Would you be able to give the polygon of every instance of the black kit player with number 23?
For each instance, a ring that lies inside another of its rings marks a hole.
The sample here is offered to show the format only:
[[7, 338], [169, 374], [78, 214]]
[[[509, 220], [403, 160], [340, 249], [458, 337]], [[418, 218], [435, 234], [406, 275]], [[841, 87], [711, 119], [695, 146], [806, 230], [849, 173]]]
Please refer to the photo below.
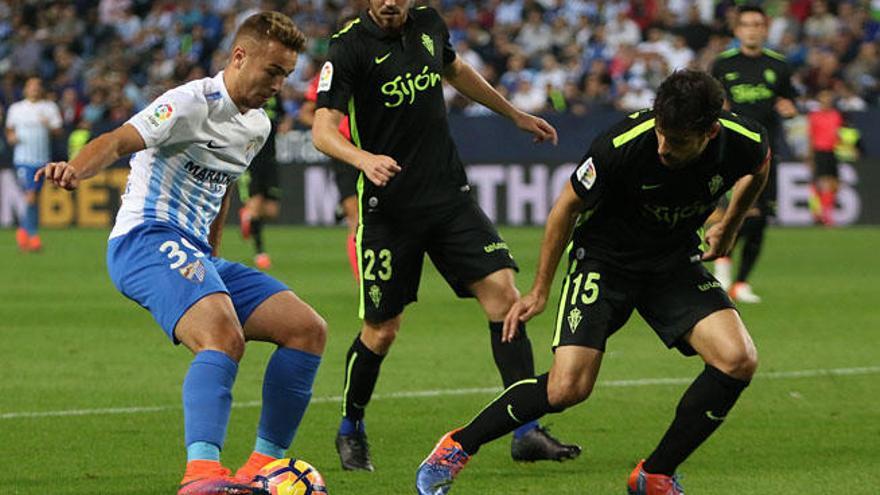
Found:
[[[360, 283], [360, 315], [364, 325], [348, 351], [346, 359], [341, 425], [335, 442], [344, 468], [373, 471], [364, 424], [364, 414], [378, 377], [379, 369], [398, 332], [404, 307], [416, 300], [424, 256], [428, 255], [458, 297], [475, 297], [487, 316], [492, 353], [505, 387], [534, 374], [532, 349], [523, 324], [502, 333], [502, 319], [520, 295], [514, 285], [515, 263], [503, 239], [471, 195], [464, 168], [450, 134], [442, 88], [444, 79], [466, 96], [510, 119], [517, 127], [533, 135], [536, 141], [556, 141], [556, 130], [545, 121], [516, 109], [452, 50], [446, 25], [436, 10], [426, 7], [412, 8], [412, 0], [371, 0], [367, 10], [332, 37], [327, 61], [321, 70], [313, 134], [315, 144], [322, 152], [361, 170], [358, 185], [360, 216], [356, 242], [362, 277]], [[527, 423], [515, 432], [510, 453], [515, 460], [570, 459], [580, 454], [580, 447], [560, 443], [535, 422]], [[350, 118], [351, 141], [346, 140], [337, 130], [344, 113]], [[441, 329], [444, 335], [457, 330]]]

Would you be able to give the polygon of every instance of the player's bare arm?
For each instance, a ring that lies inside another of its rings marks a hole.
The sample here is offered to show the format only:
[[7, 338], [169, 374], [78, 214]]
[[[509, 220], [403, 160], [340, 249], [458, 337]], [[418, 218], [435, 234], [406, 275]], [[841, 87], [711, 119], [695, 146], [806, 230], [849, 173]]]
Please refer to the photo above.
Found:
[[541, 313], [545, 308], [555, 273], [566, 245], [572, 234], [573, 229], [579, 215], [584, 207], [584, 203], [576, 194], [570, 182], [567, 182], [555, 203], [548, 216], [541, 246], [535, 280], [530, 291], [512, 306], [505, 318], [502, 335], [505, 342], [513, 338], [520, 322], [524, 322]]
[[6, 130], [6, 140], [8, 145], [10, 146], [14, 146], [19, 143], [18, 142], [17, 135], [14, 129], [7, 127]]
[[315, 112], [314, 123], [312, 128], [314, 145], [320, 151], [336, 159], [350, 164], [363, 171], [369, 180], [377, 186], [385, 186], [401, 169], [394, 158], [384, 155], [376, 155], [360, 149], [343, 136], [339, 129], [339, 125], [344, 115], [338, 110], [326, 108], [320, 108]]
[[230, 205], [230, 198], [236, 188], [232, 187], [227, 187], [225, 195], [219, 211], [217, 215], [211, 224], [208, 236], [208, 241], [212, 249], [212, 256], [219, 256], [219, 249], [221, 242], [223, 229]]
[[710, 261], [722, 256], [729, 254], [733, 247], [737, 233], [754, 202], [758, 197], [763, 189], [769, 176], [770, 166], [770, 156], [769, 151], [767, 156], [758, 170], [753, 174], [744, 176], [734, 185], [730, 203], [722, 219], [707, 230], [705, 238], [710, 248], [703, 255], [703, 261]]
[[90, 178], [120, 158], [142, 150], [146, 147], [143, 139], [136, 129], [130, 124], [124, 124], [113, 131], [103, 134], [83, 147], [79, 154], [69, 162], [51, 162], [36, 172], [35, 181], [44, 175], [46, 180], [58, 186], [68, 190], [75, 190], [81, 181]]
[[444, 78], [457, 90], [464, 95], [512, 121], [519, 128], [532, 134], [535, 142], [551, 141], [554, 145], [559, 141], [555, 128], [543, 119], [524, 112], [516, 108], [490, 85], [474, 68], [457, 57], [444, 71]]

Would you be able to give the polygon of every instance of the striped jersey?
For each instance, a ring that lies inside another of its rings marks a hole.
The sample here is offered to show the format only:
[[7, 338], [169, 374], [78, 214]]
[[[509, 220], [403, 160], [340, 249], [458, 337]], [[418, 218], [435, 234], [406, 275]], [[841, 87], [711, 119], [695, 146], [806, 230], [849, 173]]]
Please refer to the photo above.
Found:
[[23, 100], [11, 105], [8, 110], [6, 127], [15, 131], [18, 142], [14, 147], [13, 163], [17, 165], [41, 166], [50, 160], [51, 150], [50, 130], [59, 129], [62, 125], [62, 117], [56, 104], [48, 100], [42, 100], [34, 102]]
[[146, 149], [135, 154], [130, 161], [131, 170], [111, 238], [123, 235], [139, 224], [146, 222], [164, 222], [172, 224], [206, 244], [211, 224], [220, 210], [227, 187], [241, 175], [265, 143], [270, 130], [270, 122], [264, 110], [254, 108], [242, 114], [228, 94], [221, 71], [214, 77], [192, 81], [166, 92], [127, 122], [137, 130], [145, 142]]

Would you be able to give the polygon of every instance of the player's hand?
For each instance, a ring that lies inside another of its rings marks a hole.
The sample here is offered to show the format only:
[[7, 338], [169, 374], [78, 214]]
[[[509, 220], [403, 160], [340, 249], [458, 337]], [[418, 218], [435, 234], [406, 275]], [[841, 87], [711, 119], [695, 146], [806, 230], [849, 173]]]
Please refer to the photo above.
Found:
[[361, 168], [369, 180], [377, 186], [383, 187], [402, 169], [393, 158], [385, 155], [370, 155], [370, 157], [361, 162]]
[[540, 142], [551, 141], [555, 146], [558, 142], [557, 130], [550, 124], [543, 119], [520, 111], [513, 120], [517, 127], [534, 135], [534, 142]]
[[519, 327], [521, 322], [525, 322], [542, 312], [545, 308], [547, 300], [546, 295], [532, 291], [527, 294], [515, 302], [506, 315], [503, 323], [502, 336], [502, 342], [510, 342], [517, 336]]
[[734, 229], [729, 229], [724, 226], [723, 222], [719, 222], [708, 228], [705, 235], [705, 240], [709, 248], [702, 256], [702, 261], [712, 261], [720, 257], [727, 256], [733, 248], [736, 238], [736, 232], [729, 232]]
[[782, 117], [787, 118], [792, 118], [796, 116], [798, 112], [796, 107], [792, 100], [785, 98], [778, 98], [775, 103], [775, 109]]
[[73, 190], [77, 188], [81, 180], [78, 171], [67, 162], [51, 162], [42, 167], [35, 173], [34, 180], [36, 183], [43, 175], [47, 181], [67, 190]]

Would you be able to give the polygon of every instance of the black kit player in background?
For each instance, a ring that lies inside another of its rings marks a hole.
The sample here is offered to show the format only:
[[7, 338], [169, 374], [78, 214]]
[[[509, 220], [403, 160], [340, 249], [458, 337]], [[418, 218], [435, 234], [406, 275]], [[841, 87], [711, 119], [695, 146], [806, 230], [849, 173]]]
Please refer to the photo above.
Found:
[[[461, 93], [510, 119], [517, 127], [534, 135], [535, 142], [558, 141], [555, 129], [545, 121], [516, 109], [452, 51], [447, 27], [437, 11], [426, 7], [412, 8], [412, 0], [370, 0], [369, 9], [332, 37], [327, 61], [321, 71], [313, 135], [317, 149], [361, 170], [358, 185], [361, 216], [356, 238], [360, 265], [360, 312], [364, 325], [347, 353], [342, 410], [343, 416], [336, 442], [344, 469], [373, 470], [366, 440], [363, 418], [382, 364], [398, 332], [404, 307], [416, 300], [424, 254], [428, 254], [440, 273], [460, 297], [475, 297], [487, 315], [493, 357], [506, 387], [534, 374], [532, 349], [523, 324], [502, 331], [502, 320], [519, 295], [513, 281], [516, 266], [506, 244], [471, 195], [464, 169], [450, 134], [442, 89], [444, 79]], [[515, 460], [570, 459], [580, 454], [580, 447], [561, 444], [534, 421], [515, 432], [511, 453]], [[337, 128], [345, 113], [350, 118], [351, 142], [344, 138]], [[460, 329], [438, 329], [442, 336]]]
[[271, 129], [265, 145], [254, 159], [251, 165], [239, 181], [239, 196], [243, 205], [239, 212], [240, 228], [243, 239], [253, 238], [255, 250], [254, 264], [258, 269], [265, 270], [271, 269], [271, 259], [265, 249], [263, 238], [263, 227], [265, 222], [276, 219], [280, 212], [281, 192], [275, 142], [277, 133], [284, 133], [290, 130], [293, 122], [291, 117], [285, 114], [280, 94], [269, 99], [263, 108], [271, 122]]
[[[784, 56], [764, 47], [768, 31], [768, 20], [762, 9], [755, 6], [741, 6], [738, 10], [734, 33], [740, 46], [721, 53], [712, 68], [711, 74], [722, 83], [726, 91], [728, 109], [738, 114], [751, 118], [764, 126], [769, 133], [771, 148], [777, 150], [783, 136], [780, 116], [787, 118], [793, 117], [798, 113], [793, 100], [797, 95], [791, 81], [791, 69], [785, 61]], [[762, 299], [754, 293], [748, 280], [762, 249], [768, 218], [775, 216], [777, 155], [774, 151], [767, 186], [743, 225], [740, 235], [742, 250], [740, 264], [735, 280], [731, 278], [732, 266], [731, 259], [727, 257], [716, 260], [714, 274], [737, 302], [758, 303]]]
[[[757, 369], [757, 351], [732, 301], [701, 262], [730, 252], [739, 228], [766, 181], [770, 159], [766, 131], [757, 123], [722, 110], [724, 89], [707, 72], [679, 71], [668, 77], [659, 88], [653, 109], [634, 113], [596, 138], [554, 205], [547, 219], [533, 288], [513, 306], [503, 322], [506, 330], [544, 311], [558, 263], [570, 242], [569, 267], [563, 285], [556, 321], [553, 365], [548, 373], [518, 382], [489, 404], [465, 427], [446, 434], [418, 470], [417, 487], [420, 495], [445, 495], [456, 475], [480, 447], [524, 423], [580, 403], [589, 396], [595, 384], [608, 338], [624, 325], [635, 308], [668, 348], [676, 347], [683, 355], [699, 354], [706, 366], [680, 399], [673, 422], [652, 454], [634, 468], [627, 483], [629, 495], [681, 495], [683, 491], [673, 472], [721, 424]], [[732, 198], [723, 218], [705, 232], [706, 252], [698, 232], [722, 195], [733, 186]]]

